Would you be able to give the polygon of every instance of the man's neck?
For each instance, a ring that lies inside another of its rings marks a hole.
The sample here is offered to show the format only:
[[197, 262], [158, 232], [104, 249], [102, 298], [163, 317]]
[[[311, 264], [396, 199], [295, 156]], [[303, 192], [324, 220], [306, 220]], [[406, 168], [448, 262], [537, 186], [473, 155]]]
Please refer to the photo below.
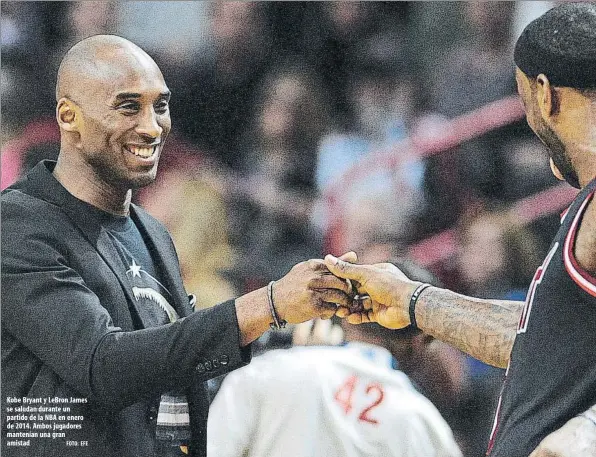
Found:
[[77, 166], [70, 161], [59, 157], [53, 173], [54, 177], [60, 182], [71, 195], [104, 211], [119, 216], [129, 216], [132, 193], [132, 189], [118, 189], [108, 184], [103, 182], [91, 168], [87, 166]]

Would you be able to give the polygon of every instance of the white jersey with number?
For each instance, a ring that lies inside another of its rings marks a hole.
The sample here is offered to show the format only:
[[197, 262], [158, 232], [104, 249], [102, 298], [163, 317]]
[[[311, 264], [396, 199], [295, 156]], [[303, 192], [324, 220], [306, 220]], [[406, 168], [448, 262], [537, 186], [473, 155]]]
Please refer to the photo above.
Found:
[[352, 343], [344, 347], [300, 347], [287, 350], [276, 350], [254, 358], [251, 364], [228, 375], [211, 406], [208, 422], [208, 457], [319, 457], [349, 457], [364, 456], [387, 457], [460, 457], [461, 453], [447, 424], [430, 401], [416, 391], [407, 376], [391, 367], [392, 358], [388, 351], [379, 347]]

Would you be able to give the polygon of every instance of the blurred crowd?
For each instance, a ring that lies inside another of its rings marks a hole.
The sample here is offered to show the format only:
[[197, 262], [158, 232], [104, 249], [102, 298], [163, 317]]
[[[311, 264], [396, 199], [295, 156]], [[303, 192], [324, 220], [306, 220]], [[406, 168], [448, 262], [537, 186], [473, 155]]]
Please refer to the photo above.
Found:
[[[366, 261], [386, 261], [403, 256], [408, 246], [446, 229], [455, 229], [458, 249], [443, 263], [428, 266], [448, 288], [478, 296], [521, 299], [558, 221], [556, 214], [523, 227], [504, 216], [510, 203], [553, 185], [545, 151], [521, 120], [428, 158], [404, 157], [398, 166], [352, 177], [343, 190], [339, 225], [328, 191], [356, 164], [378, 151], [389, 150], [416, 132], [515, 93], [511, 45], [525, 24], [552, 5], [547, 2], [19, 2], [4, 1], [1, 5], [2, 188], [43, 158], [56, 158], [60, 140], [53, 116], [56, 67], [66, 50], [77, 41], [93, 34], [112, 33], [126, 37], [144, 48], [158, 63], [173, 94], [171, 108], [173, 128], [161, 160], [158, 180], [133, 198], [166, 224], [177, 246], [187, 290], [197, 293], [201, 306], [209, 306], [283, 276], [297, 261], [353, 249]], [[449, 351], [451, 401], [438, 406], [457, 433], [466, 457], [483, 455], [503, 372]]]

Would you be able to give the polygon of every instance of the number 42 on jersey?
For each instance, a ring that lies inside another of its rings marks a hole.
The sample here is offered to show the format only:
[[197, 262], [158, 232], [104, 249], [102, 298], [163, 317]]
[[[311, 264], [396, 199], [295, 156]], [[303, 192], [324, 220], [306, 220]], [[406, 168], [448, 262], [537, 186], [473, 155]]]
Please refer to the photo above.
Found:
[[[384, 395], [384, 389], [380, 383], [369, 383], [364, 386], [364, 392], [369, 403], [363, 409], [354, 411], [353, 414], [357, 414], [358, 420], [376, 425], [378, 424], [378, 421], [371, 412], [383, 402]], [[335, 401], [338, 403], [346, 415], [350, 415], [354, 408], [354, 396], [360, 397], [362, 393], [360, 389], [363, 384], [356, 375], [352, 375], [339, 387], [334, 396]]]

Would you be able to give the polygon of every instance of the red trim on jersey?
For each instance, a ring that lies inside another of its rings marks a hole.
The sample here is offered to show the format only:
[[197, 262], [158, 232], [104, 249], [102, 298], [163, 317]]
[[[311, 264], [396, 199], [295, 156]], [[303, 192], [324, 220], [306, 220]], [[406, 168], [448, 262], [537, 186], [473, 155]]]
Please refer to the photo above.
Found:
[[564, 264], [567, 271], [571, 278], [585, 291], [591, 295], [596, 297], [596, 278], [593, 277], [579, 265], [573, 253], [573, 247], [575, 243], [575, 238], [580, 219], [588, 203], [592, 198], [595, 192], [595, 190], [586, 197], [586, 198], [579, 209], [572, 223], [569, 231], [566, 237], [563, 252]]
[[570, 208], [571, 207], [567, 207], [564, 211], [560, 213], [560, 221], [562, 224], [564, 220]]
[[488, 445], [487, 450], [485, 455], [488, 457], [491, 453], [493, 449], [495, 442], [497, 432], [499, 428], [501, 417], [501, 406], [503, 394], [505, 387], [505, 385], [511, 364], [511, 358], [508, 362], [507, 368], [505, 374], [505, 379], [503, 383], [499, 397], [498, 404], [496, 410]]
[[486, 456], [489, 456], [493, 449], [500, 419], [502, 396], [501, 394], [498, 401], [497, 409], [494, 420], [486, 453]]

